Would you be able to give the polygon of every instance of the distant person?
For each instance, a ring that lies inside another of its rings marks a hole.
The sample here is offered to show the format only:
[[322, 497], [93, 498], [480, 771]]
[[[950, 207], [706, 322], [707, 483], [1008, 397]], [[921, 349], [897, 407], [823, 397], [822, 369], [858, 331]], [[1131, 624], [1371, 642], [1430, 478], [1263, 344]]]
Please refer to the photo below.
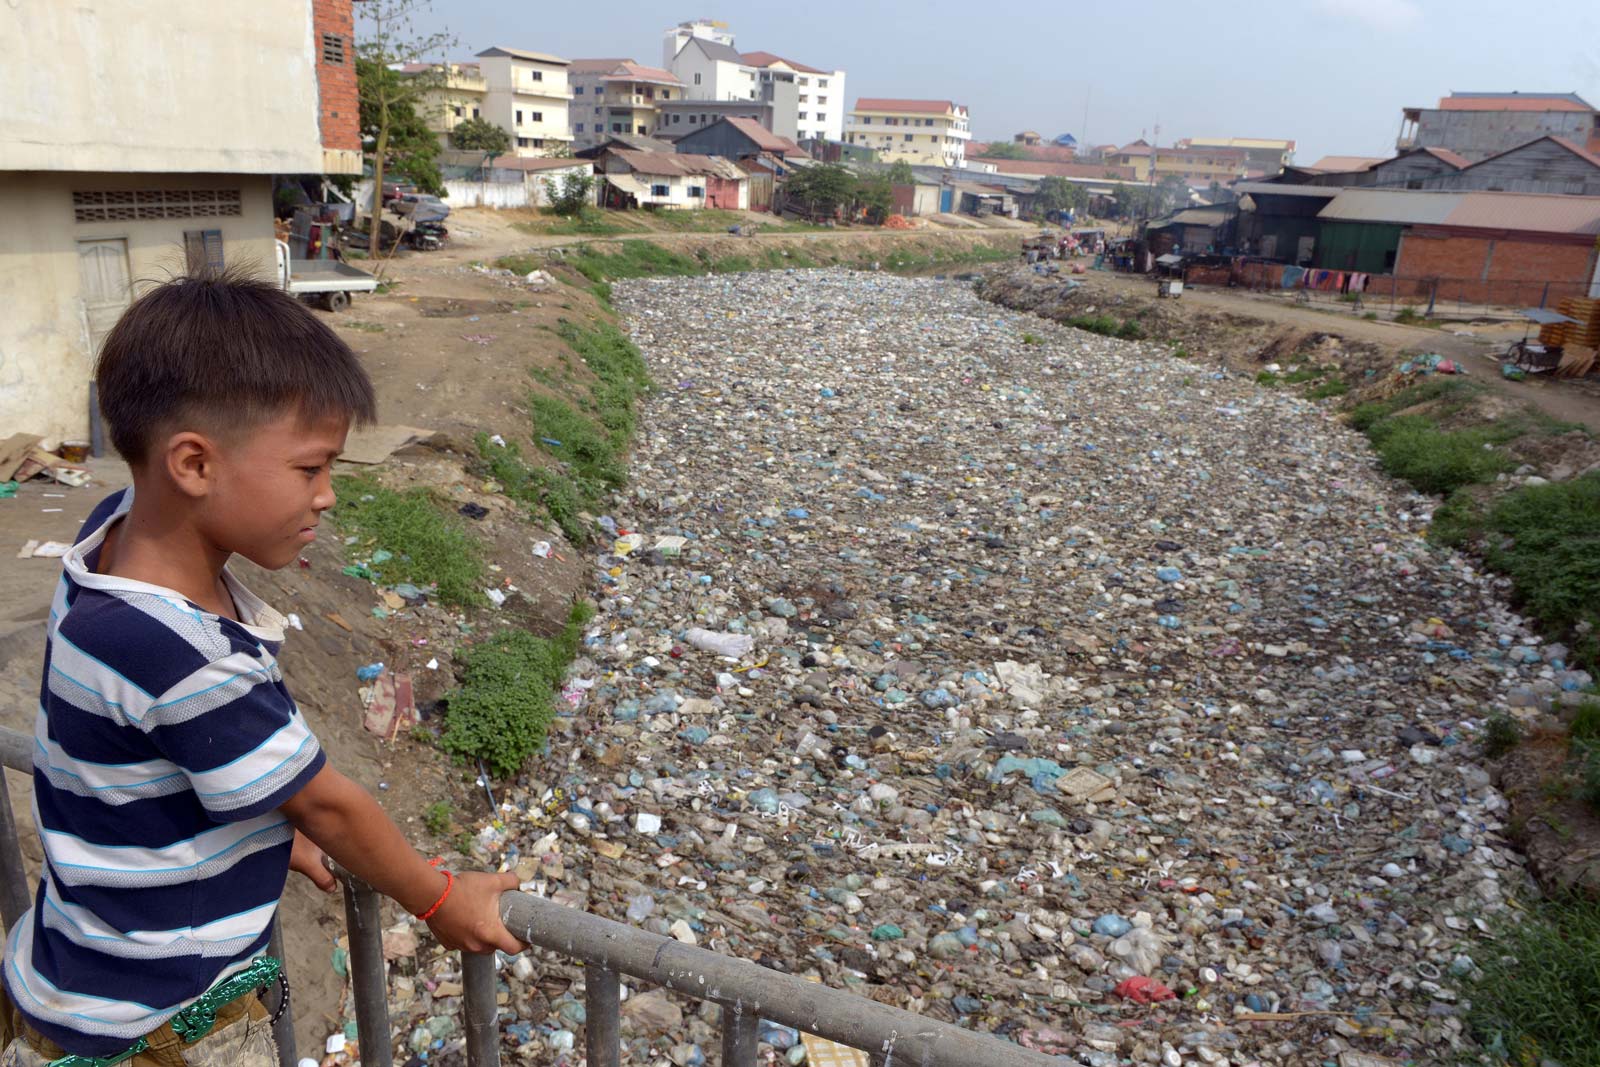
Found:
[[304, 305], [267, 283], [225, 274], [172, 280], [132, 303], [108, 336], [95, 369], [100, 406], [114, 445], [131, 467], [133, 485], [96, 506], [66, 557], [49, 619], [32, 776], [45, 865], [32, 907], [9, 931], [0, 998], [4, 1067], [42, 1067], [68, 1055], [151, 1067], [275, 1067], [278, 1058], [259, 991], [281, 981], [278, 962], [264, 955], [289, 869], [299, 870], [325, 891], [336, 887], [322, 851], [423, 920], [445, 946], [475, 952], [522, 949], [497, 916], [499, 895], [518, 884], [515, 874], [447, 873], [422, 858], [367, 792], [331, 767], [282, 680], [277, 658], [286, 619], [246, 589], [227, 567], [235, 553], [269, 570], [294, 564], [335, 502], [330, 472], [352, 422], [369, 423], [376, 415], [373, 387], [349, 347]]

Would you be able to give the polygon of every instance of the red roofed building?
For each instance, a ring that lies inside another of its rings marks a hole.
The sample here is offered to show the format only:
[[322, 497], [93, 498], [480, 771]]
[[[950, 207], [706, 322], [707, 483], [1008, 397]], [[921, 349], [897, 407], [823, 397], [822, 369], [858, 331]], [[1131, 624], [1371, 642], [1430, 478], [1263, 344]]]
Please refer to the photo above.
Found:
[[881, 162], [905, 161], [917, 165], [965, 167], [965, 146], [972, 139], [967, 107], [948, 100], [927, 100], [896, 98], [860, 98], [851, 112], [846, 129], [846, 142], [873, 149]]
[[1432, 147], [1448, 149], [1475, 163], [1547, 136], [1564, 138], [1588, 153], [1600, 152], [1600, 111], [1575, 93], [1505, 93], [1457, 92], [1440, 99], [1436, 108], [1409, 107], [1402, 110], [1402, 126], [1395, 146], [1401, 151]]
[[661, 124], [659, 108], [661, 103], [684, 98], [684, 86], [675, 75], [664, 69], [645, 66], [627, 58], [574, 59], [567, 69], [573, 97], [569, 112], [574, 148], [579, 150], [603, 143], [609, 136], [655, 136]]

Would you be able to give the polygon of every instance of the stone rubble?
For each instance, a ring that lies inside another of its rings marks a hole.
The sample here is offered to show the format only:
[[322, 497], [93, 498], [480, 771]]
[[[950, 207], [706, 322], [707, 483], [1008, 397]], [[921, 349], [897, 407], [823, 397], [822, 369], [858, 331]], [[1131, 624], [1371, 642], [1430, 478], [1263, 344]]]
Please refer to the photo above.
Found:
[[[1498, 583], [1423, 539], [1432, 503], [1379, 474], [1363, 440], [1312, 404], [1173, 357], [1163, 346], [1110, 340], [991, 306], [958, 283], [837, 270], [628, 282], [615, 295], [660, 389], [641, 407], [630, 488], [616, 499], [595, 563], [595, 617], [544, 758], [520, 783], [496, 786], [500, 817], [477, 835], [476, 860], [519, 871], [526, 888], [570, 905], [1087, 1064], [1287, 1064], [1442, 1056], [1464, 1043], [1460, 983], [1488, 947], [1478, 932], [1528, 881], [1505, 835], [1505, 803], [1480, 765], [1483, 723], [1497, 709], [1535, 713], [1585, 683], [1504, 604]], [[537, 950], [503, 962], [502, 1033], [520, 1063], [581, 1063], [582, 968]], [[622, 1021], [627, 1063], [692, 1066], [716, 1059], [718, 1008], [629, 984]], [[459, 1055], [457, 962], [434, 954], [395, 989], [418, 1058]], [[761, 1040], [784, 1063], [806, 1061], [796, 1033], [768, 1023]]]

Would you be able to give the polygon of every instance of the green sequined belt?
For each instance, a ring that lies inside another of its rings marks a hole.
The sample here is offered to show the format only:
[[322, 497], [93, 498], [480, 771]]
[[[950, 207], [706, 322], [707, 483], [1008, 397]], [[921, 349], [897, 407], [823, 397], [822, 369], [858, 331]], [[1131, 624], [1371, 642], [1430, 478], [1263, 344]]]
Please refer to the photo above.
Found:
[[[254, 960], [250, 965], [213, 986], [193, 1002], [176, 1013], [169, 1021], [172, 1030], [185, 1044], [192, 1044], [207, 1035], [215, 1025], [218, 1010], [225, 1005], [250, 993], [284, 981], [280, 961], [270, 956], [263, 956]], [[104, 1057], [69, 1055], [50, 1062], [49, 1067], [107, 1067], [131, 1059], [150, 1048], [147, 1037], [140, 1037], [124, 1052]], [[287, 1004], [288, 992], [285, 984], [279, 1014]]]

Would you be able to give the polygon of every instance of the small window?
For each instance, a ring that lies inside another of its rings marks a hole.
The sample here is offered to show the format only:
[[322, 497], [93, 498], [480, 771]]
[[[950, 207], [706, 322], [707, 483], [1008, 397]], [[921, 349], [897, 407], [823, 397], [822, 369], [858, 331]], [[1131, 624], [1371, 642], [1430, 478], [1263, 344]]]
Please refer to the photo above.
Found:
[[523, 124], [523, 111], [519, 109], [515, 111], [515, 123], [519, 126]]
[[810, 79], [806, 77], [802, 77], [798, 79], [800, 85], [809, 85]]
[[187, 270], [192, 274], [206, 268], [218, 270], [224, 268], [223, 245], [221, 230], [192, 230], [184, 232], [184, 242]]
[[625, 132], [622, 123], [611, 123], [611, 132], [620, 134]]
[[535, 123], [539, 123], [543, 121], [542, 112], [534, 111], [530, 113], [530, 122]]
[[336, 65], [344, 65], [346, 61], [345, 51], [345, 38], [340, 34], [324, 33], [321, 38], [322, 50], [322, 60], [325, 64]]
[[454, 105], [452, 109], [454, 116], [461, 119], [464, 115], [464, 106], [460, 105]]
[[655, 197], [661, 197], [665, 198], [670, 196], [670, 189], [668, 185], [664, 184], [652, 184], [651, 189], [651, 195]]
[[682, 116], [679, 114], [673, 114], [671, 117], [671, 124], [679, 124], [681, 120]]
[[827, 104], [827, 97], [820, 94], [817, 98], [817, 104]]
[[594, 113], [599, 116], [602, 112], [602, 109], [599, 105], [594, 108]]
[[481, 117], [481, 113], [479, 107], [474, 107], [472, 110], [472, 117], [476, 119]]
[[703, 186], [689, 186], [687, 191], [690, 198], [697, 198], [701, 199], [705, 198], [705, 190]]
[[517, 140], [517, 145], [524, 148], [533, 146], [530, 138], [518, 137]]
[[902, 139], [906, 142], [911, 142], [914, 138], [914, 134], [905, 134]]
[[688, 118], [689, 124], [693, 125], [697, 123], [697, 116], [692, 114]]
[[582, 85], [576, 85], [574, 88], [574, 95], [585, 95], [585, 87]]
[[694, 79], [693, 83], [698, 86], [702, 84], [702, 77], [701, 73], [697, 72], [694, 75]]
[[670, 90], [662, 89], [660, 92], [660, 98], [663, 100], [667, 100], [671, 98], [670, 94]]
[[807, 112], [798, 112], [797, 117], [800, 120], [807, 120], [808, 116]]
[[529, 73], [530, 79], [537, 82], [543, 80], [543, 71], [531, 70]]
[[575, 132], [580, 134], [585, 132], [585, 124], [581, 122], [577, 122], [575, 126]]
[[828, 88], [828, 79], [823, 78], [818, 80], [818, 88]]

